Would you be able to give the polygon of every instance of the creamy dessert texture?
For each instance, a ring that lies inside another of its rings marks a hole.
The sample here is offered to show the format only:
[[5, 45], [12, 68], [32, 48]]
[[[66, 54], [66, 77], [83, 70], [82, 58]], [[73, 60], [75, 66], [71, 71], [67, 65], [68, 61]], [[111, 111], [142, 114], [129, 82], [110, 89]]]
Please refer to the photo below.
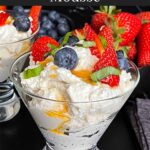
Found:
[[6, 78], [7, 80], [9, 70], [12, 63], [12, 62], [22, 54], [28, 51], [29, 50], [32, 43], [33, 35], [35, 31], [32, 30], [32, 26], [33, 26], [32, 22], [33, 20], [32, 16], [29, 15], [25, 13], [25, 12], [21, 6], [16, 6], [10, 13], [6, 10], [0, 10], [0, 17], [2, 18], [0, 24], [0, 72], [2, 72], [2, 74], [0, 77], [0, 82], [5, 80]]
[[[68, 33], [64, 38], [62, 44], [59, 45], [58, 43], [49, 37], [44, 36], [35, 41], [31, 49], [31, 53], [29, 65], [20, 75], [22, 85], [24, 89], [37, 96], [26, 100], [29, 109], [44, 136], [54, 149], [59, 150], [83, 150], [92, 148], [102, 135], [112, 120], [123, 105], [131, 93], [135, 83], [129, 70], [129, 65], [127, 60], [124, 56], [124, 52], [120, 50], [116, 53], [115, 50], [109, 47], [104, 50], [102, 47], [98, 49], [97, 45], [100, 44], [100, 40], [94, 32], [92, 36], [88, 36], [93, 32], [88, 24], [85, 24], [84, 29], [85, 35], [85, 39], [80, 39], [78, 31], [76, 36]], [[44, 45], [50, 44], [47, 50], [41, 48], [41, 42]], [[119, 59], [125, 62], [119, 64]], [[95, 37], [91, 40], [87, 37]], [[101, 56], [96, 54], [101, 53]], [[45, 59], [45, 54], [48, 55]], [[96, 46], [96, 49], [92, 48]], [[127, 94], [122, 95], [123, 93]]]

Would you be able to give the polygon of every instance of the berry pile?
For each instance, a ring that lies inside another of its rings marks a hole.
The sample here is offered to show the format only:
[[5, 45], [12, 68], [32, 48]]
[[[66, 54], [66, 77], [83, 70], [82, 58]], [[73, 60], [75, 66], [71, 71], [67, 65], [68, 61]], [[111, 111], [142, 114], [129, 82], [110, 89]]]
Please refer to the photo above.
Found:
[[[104, 6], [102, 6], [99, 11], [95, 11], [97, 12], [92, 16], [91, 25], [94, 31], [102, 37], [103, 42], [105, 37], [105, 40], [109, 41], [109, 45], [114, 41], [113, 45], [115, 50], [116, 50], [117, 54], [121, 54], [121, 50], [125, 54], [124, 57], [126, 57], [130, 60], [137, 60], [137, 64], [139, 67], [143, 67], [149, 65], [150, 65], [150, 48], [149, 44], [150, 34], [150, 12], [141, 12], [137, 14], [133, 14], [126, 12], [116, 11], [115, 7], [113, 6], [108, 7]], [[120, 66], [124, 65], [125, 63], [124, 58], [119, 60]], [[111, 31], [111, 35], [108, 29], [109, 27]], [[104, 35], [103, 31], [104, 32], [105, 30], [105, 35]], [[94, 53], [96, 53], [95, 51], [94, 49]]]
[[67, 18], [62, 16], [60, 13], [54, 10], [50, 11], [46, 11], [42, 13], [40, 21], [41, 21], [40, 26], [41, 27], [39, 31], [39, 36], [47, 35], [57, 40], [61, 37], [65, 35], [68, 31], [70, 31], [71, 28], [69, 22]]

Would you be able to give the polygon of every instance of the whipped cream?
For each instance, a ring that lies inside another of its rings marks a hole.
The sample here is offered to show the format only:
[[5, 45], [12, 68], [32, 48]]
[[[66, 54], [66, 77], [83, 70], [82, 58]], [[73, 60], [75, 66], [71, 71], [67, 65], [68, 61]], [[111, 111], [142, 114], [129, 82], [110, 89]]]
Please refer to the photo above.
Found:
[[27, 32], [20, 32], [16, 29], [12, 23], [11, 24], [7, 24], [3, 26], [0, 27], [0, 70], [1, 74], [0, 78], [0, 82], [6, 80], [8, 76], [10, 67], [13, 61], [19, 56], [23, 53], [27, 51], [29, 49], [30, 45], [30, 40], [32, 39], [28, 39], [24, 41], [20, 41], [27, 38], [31, 36], [32, 34], [32, 32], [30, 28]]

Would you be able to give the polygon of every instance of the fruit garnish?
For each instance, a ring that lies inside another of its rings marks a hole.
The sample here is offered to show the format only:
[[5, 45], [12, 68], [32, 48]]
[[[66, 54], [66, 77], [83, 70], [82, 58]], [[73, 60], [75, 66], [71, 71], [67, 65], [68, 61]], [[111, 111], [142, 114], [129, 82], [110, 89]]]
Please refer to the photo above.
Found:
[[29, 18], [26, 16], [19, 16], [21, 17], [17, 17], [14, 22], [13, 24], [16, 28], [18, 31], [26, 32], [27, 31], [30, 29], [30, 24], [31, 26]]
[[51, 49], [50, 54], [53, 56], [55, 56], [56, 52], [59, 51], [60, 48], [68, 43], [69, 38], [72, 36], [72, 32], [68, 32], [68, 34], [67, 32], [62, 41], [63, 42], [61, 42], [59, 47], [57, 47], [54, 45], [50, 44], [48, 45]]
[[113, 33], [112, 29], [108, 26], [104, 25], [100, 31], [99, 34], [99, 38], [100, 36], [101, 41], [104, 41], [102, 43], [106, 50], [107, 47], [114, 47], [114, 40]]
[[138, 65], [139, 67], [143, 67], [149, 65], [150, 63], [150, 23], [145, 24], [143, 25], [138, 37], [137, 43], [138, 47], [137, 45], [138, 49]]
[[85, 38], [84, 32], [83, 29], [75, 29], [73, 32], [74, 37], [75, 36], [80, 40], [84, 40]]
[[42, 7], [43, 6], [32, 6], [31, 10], [30, 11], [29, 16], [32, 17], [32, 21], [31, 24], [32, 22], [31, 29], [33, 33], [38, 29], [38, 27], [40, 14]]
[[1, 26], [5, 25], [7, 20], [9, 16], [10, 15], [6, 12], [2, 11], [0, 11], [0, 26]]
[[139, 32], [141, 28], [141, 21], [134, 15], [130, 13], [125, 12], [121, 12], [114, 16], [115, 20], [116, 24], [117, 22], [117, 27], [118, 29], [121, 28], [121, 33], [123, 28], [124, 30], [124, 32], [120, 34], [116, 33], [116, 35], [118, 34], [122, 39], [121, 43], [120, 41], [120, 46], [125, 46], [129, 44], [129, 43], [133, 41]]
[[96, 43], [96, 47], [100, 54], [101, 56], [104, 51], [105, 51], [101, 42], [100, 38], [98, 36], [93, 30], [86, 22], [84, 28], [85, 36], [87, 41], [94, 41]]
[[6, 6], [2, 6], [1, 4], [0, 9], [0, 11], [6, 11], [7, 9], [7, 7]]
[[38, 38], [33, 44], [31, 48], [31, 51], [33, 58], [34, 61], [43, 61], [45, 58], [45, 54], [50, 52], [51, 51], [51, 47], [47, 45], [49, 44], [54, 46], [57, 47], [59, 46], [58, 42], [50, 37], [46, 36], [41, 36], [43, 37]]
[[96, 82], [97, 82], [109, 76], [110, 75], [120, 75], [120, 70], [114, 67], [108, 66], [109, 67], [105, 67], [91, 74], [91, 79]]
[[[100, 55], [99, 61], [95, 64], [93, 72], [97, 71], [101, 69], [110, 66], [108, 67], [113, 67], [117, 69], [119, 68], [118, 64], [118, 60], [116, 54], [116, 53], [113, 47], [109, 47], [109, 45], [105, 50], [105, 51], [102, 55], [101, 57]], [[100, 82], [110, 85], [111, 87], [118, 86], [119, 82], [119, 78], [120, 79], [118, 75], [109, 75], [108, 77], [104, 78], [101, 80], [100, 81]]]
[[43, 67], [44, 66], [40, 65], [37, 67], [32, 69], [28, 69], [23, 72], [23, 77], [24, 79], [28, 79], [34, 77], [39, 76], [43, 69]]
[[142, 24], [149, 23], [150, 21], [150, 11], [145, 11], [143, 12], [137, 13], [136, 16], [138, 18], [141, 20]]
[[[68, 45], [73, 46], [78, 42], [79, 42], [79, 40], [76, 36], [72, 35], [70, 35], [68, 40], [66, 44], [64, 45]], [[60, 38], [58, 42], [59, 42], [60, 45], [63, 41], [64, 39], [64, 38], [63, 36], [62, 38]]]
[[75, 68], [78, 62], [78, 57], [76, 53], [72, 48], [66, 47], [64, 48], [63, 48], [56, 52], [55, 56], [54, 57], [54, 64], [58, 66], [63, 68], [70, 69], [70, 70]]
[[129, 69], [129, 64], [127, 59], [124, 55], [125, 52], [121, 50], [119, 50], [118, 49], [117, 54], [118, 59], [119, 67], [121, 70], [125, 70], [128, 71]]
[[95, 11], [95, 13], [92, 17], [91, 24], [91, 26], [97, 34], [99, 33], [100, 29], [103, 25], [106, 25], [107, 21], [108, 23], [113, 14], [115, 14], [121, 11], [122, 10], [118, 10], [117, 11], [116, 6], [100, 6], [100, 9]]

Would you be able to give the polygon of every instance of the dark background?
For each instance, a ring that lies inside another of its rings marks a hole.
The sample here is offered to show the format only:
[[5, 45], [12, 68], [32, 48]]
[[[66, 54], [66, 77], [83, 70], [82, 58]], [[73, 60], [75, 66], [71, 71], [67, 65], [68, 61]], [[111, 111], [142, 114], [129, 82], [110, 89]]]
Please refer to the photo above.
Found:
[[[15, 118], [10, 121], [4, 123], [0, 123], [0, 150], [42, 150], [42, 149], [45, 144], [44, 138], [42, 136], [30, 115], [24, 105], [22, 103], [20, 112]], [[125, 110], [124, 107], [123, 107], [117, 116], [103, 136], [98, 145], [101, 149], [102, 150], [140, 150], [140, 147], [137, 141], [136, 137], [132, 128]], [[74, 28], [83, 26], [85, 22], [89, 22], [94, 9], [91, 7], [44, 7], [44, 9], [50, 10], [55, 9], [69, 16], [73, 21]], [[141, 77], [140, 83], [133, 93], [131, 97], [131, 100], [135, 98], [143, 92], [143, 91], [150, 94], [150, 69], [149, 67], [145, 67], [140, 69]], [[150, 7], [143, 7], [135, 6], [129, 7], [130, 6], [118, 7], [121, 8], [125, 11], [127, 11], [135, 13], [139, 12], [141, 9], [144, 10], [150, 10]], [[126, 106], [128, 103], [127, 101]]]

